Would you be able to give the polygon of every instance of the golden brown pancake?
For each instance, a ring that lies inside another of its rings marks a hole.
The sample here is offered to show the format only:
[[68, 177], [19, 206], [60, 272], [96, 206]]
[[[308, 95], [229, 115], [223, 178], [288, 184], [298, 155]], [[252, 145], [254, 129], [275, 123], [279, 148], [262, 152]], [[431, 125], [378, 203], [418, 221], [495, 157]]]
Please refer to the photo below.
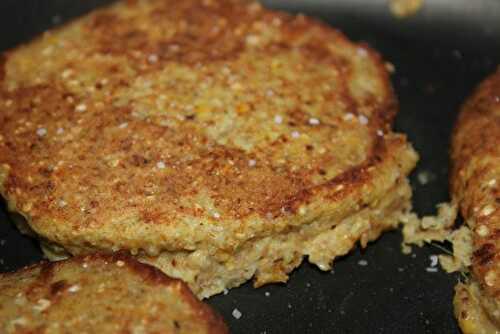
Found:
[[390, 131], [398, 107], [382, 57], [365, 45], [353, 43], [339, 32], [313, 19], [266, 10], [255, 2], [194, 0], [125, 1], [95, 12], [5, 54], [0, 97], [0, 190], [12, 210], [21, 214], [28, 224], [19, 223], [22, 229], [39, 237], [49, 258], [100, 251], [128, 251], [142, 261], [153, 264], [171, 276], [184, 279], [199, 297], [207, 297], [255, 278], [255, 286], [288, 280], [288, 273], [300, 264], [304, 256], [326, 271], [335, 257], [346, 254], [359, 241], [363, 247], [386, 230], [395, 228], [410, 209], [411, 190], [406, 179], [418, 157], [403, 135]]
[[464, 333], [495, 333], [500, 332], [500, 144], [500, 70], [483, 82], [463, 106], [454, 131], [452, 143], [452, 162], [451, 189], [454, 201], [460, 205], [461, 214], [472, 233], [472, 249], [471, 280], [464, 284], [459, 284], [456, 288], [455, 303], [455, 312]]
[[192, 334], [211, 333], [229, 333], [221, 318], [208, 307], [197, 299], [183, 282], [170, 278], [154, 267], [140, 263], [129, 256], [121, 254], [113, 255], [94, 254], [57, 262], [43, 262], [12, 273], [0, 274], [0, 332], [6, 334], [37, 333], [100, 333], [104, 334], [119, 333], [151, 334], [186, 333]]

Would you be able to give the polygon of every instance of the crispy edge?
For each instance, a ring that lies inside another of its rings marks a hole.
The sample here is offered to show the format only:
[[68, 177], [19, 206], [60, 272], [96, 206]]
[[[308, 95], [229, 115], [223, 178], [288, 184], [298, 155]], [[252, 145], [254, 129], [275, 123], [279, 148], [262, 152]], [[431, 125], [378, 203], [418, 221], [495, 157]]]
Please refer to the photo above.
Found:
[[[484, 188], [491, 171], [496, 169], [490, 159], [498, 159], [500, 155], [498, 147], [500, 143], [500, 122], [496, 121], [495, 109], [500, 110], [500, 69], [480, 84], [462, 107], [453, 131], [452, 138], [450, 186], [453, 201], [459, 204], [461, 213], [465, 221], [472, 231], [473, 239], [473, 249], [471, 270], [472, 274], [471, 281], [468, 285], [458, 284], [456, 288], [455, 303], [455, 313], [462, 329], [466, 333], [472, 333], [471, 328], [491, 323], [482, 320], [487, 319], [494, 320], [487, 310], [492, 308], [486, 306], [500, 303], [500, 285], [489, 286], [487, 276], [490, 271], [498, 272], [500, 235], [498, 227], [500, 220], [500, 212], [498, 208], [498, 199], [492, 191]], [[487, 215], [482, 215], [481, 208], [491, 205], [494, 211]], [[478, 229], [482, 227], [486, 227], [490, 231], [485, 235], [481, 235]], [[468, 320], [464, 318], [468, 311], [474, 313], [474, 317]], [[475, 296], [471, 302], [473, 289]], [[498, 172], [500, 167], [496, 167]]]

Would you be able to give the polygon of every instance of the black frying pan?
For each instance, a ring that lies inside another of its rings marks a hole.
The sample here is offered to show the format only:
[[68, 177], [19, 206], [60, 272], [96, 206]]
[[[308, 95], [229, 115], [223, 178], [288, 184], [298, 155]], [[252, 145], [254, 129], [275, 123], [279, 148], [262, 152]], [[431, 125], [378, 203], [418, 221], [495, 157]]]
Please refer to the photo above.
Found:
[[[500, 0], [425, 0], [424, 8], [416, 15], [404, 20], [396, 19], [390, 14], [385, 0], [270, 0], [264, 2], [272, 7], [314, 15], [341, 29], [352, 39], [367, 41], [397, 67], [393, 82], [402, 108], [396, 122], [396, 129], [407, 134], [421, 156], [421, 160], [412, 177], [415, 210], [420, 214], [434, 213], [435, 204], [448, 200], [447, 184], [448, 150], [450, 133], [459, 105], [477, 83], [500, 63]], [[426, 271], [430, 264], [429, 255], [442, 253], [439, 248], [432, 246], [416, 249], [410, 257], [400, 253], [401, 238], [398, 232], [390, 232], [365, 250], [359, 250], [335, 262], [333, 272], [323, 272], [306, 263], [293, 273], [288, 284], [271, 285], [256, 289], [247, 284], [224, 295], [212, 297], [207, 301], [223, 315], [234, 333], [460, 333], [452, 313], [453, 288], [460, 276]], [[1, 0], [0, 5], [0, 49], [5, 49], [30, 38], [36, 33], [109, 1], [101, 0]], [[35, 242], [23, 236], [8, 223], [4, 204], [0, 210], [0, 264], [0, 271], [12, 270], [42, 259], [41, 253]], [[428, 184], [420, 183], [417, 176], [424, 171], [428, 177]], [[238, 320], [232, 315], [235, 308], [242, 314]]]

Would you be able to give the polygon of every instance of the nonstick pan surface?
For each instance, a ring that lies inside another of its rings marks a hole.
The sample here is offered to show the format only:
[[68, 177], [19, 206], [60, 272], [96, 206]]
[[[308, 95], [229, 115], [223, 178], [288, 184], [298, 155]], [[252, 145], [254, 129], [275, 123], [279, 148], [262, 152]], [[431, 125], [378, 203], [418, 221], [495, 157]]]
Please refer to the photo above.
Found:
[[[303, 12], [317, 17], [342, 30], [353, 40], [367, 42], [381, 53], [396, 69], [392, 79], [400, 104], [400, 112], [396, 121], [396, 129], [407, 134], [422, 158], [411, 178], [414, 191], [414, 208], [419, 215], [435, 213], [435, 204], [448, 200], [448, 156], [450, 132], [459, 106], [480, 80], [493, 71], [500, 62], [500, 0], [426, 0], [422, 9], [414, 16], [401, 20], [390, 15], [386, 0], [278, 0], [264, 2], [269, 6], [294, 12]], [[358, 250], [336, 261], [332, 272], [323, 272], [306, 263], [293, 272], [287, 284], [269, 285], [255, 290], [250, 283], [209, 299], [209, 303], [224, 316], [233, 333], [441, 333], [460, 333], [453, 315], [452, 303], [453, 288], [460, 276], [446, 274], [440, 269], [436, 272], [429, 272], [430, 256], [442, 253], [441, 249], [433, 245], [414, 249], [412, 255], [403, 255], [400, 250], [401, 237], [399, 232], [389, 232], [364, 250]], [[4, 50], [30, 38], [42, 31], [109, 1], [90, 0], [82, 1], [58, 0], [3, 0], [0, 4], [0, 49]], [[3, 202], [0, 208], [0, 271], [10, 271], [39, 260], [43, 257], [36, 243], [18, 232], [9, 222]], [[237, 319], [232, 313], [242, 315]]]

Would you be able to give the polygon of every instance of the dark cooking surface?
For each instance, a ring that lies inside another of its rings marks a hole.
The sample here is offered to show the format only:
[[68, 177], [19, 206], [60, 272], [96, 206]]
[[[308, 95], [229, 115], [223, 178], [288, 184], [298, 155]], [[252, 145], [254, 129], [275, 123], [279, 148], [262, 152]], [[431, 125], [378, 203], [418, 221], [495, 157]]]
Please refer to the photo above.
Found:
[[[395, 65], [394, 85], [401, 104], [401, 110], [396, 123], [397, 130], [407, 133], [422, 158], [412, 177], [415, 209], [419, 214], [433, 213], [435, 204], [447, 200], [447, 169], [449, 136], [458, 105], [475, 85], [500, 62], [500, 0], [467, 1], [453, 0], [453, 10], [444, 10], [447, 0], [427, 0], [428, 6], [417, 16], [401, 22], [388, 15], [384, 0], [335, 0], [327, 1], [281, 0], [266, 2], [284, 8], [306, 11], [320, 17], [342, 30], [352, 39], [366, 41], [381, 52], [387, 60]], [[400, 234], [393, 232], [387, 234], [365, 250], [356, 252], [336, 261], [333, 271], [325, 273], [306, 263], [295, 271], [287, 285], [270, 285], [255, 290], [249, 284], [208, 300], [224, 317], [235, 333], [459, 333], [452, 311], [453, 288], [459, 275], [447, 275], [440, 270], [436, 273], [425, 271], [430, 265], [429, 255], [441, 253], [437, 247], [430, 246], [414, 250], [411, 256], [400, 254]], [[34, 33], [106, 1], [91, 0], [81, 1], [59, 0], [3, 0], [0, 4], [0, 48], [4, 49], [26, 39]], [[8, 223], [3, 203], [0, 214], [0, 271], [12, 270], [41, 259], [41, 254], [34, 242], [22, 236]], [[429, 177], [429, 182], [423, 186], [416, 175], [423, 172]], [[242, 314], [238, 320], [232, 315], [235, 308]], [[483, 17], [474, 17], [483, 10]]]

